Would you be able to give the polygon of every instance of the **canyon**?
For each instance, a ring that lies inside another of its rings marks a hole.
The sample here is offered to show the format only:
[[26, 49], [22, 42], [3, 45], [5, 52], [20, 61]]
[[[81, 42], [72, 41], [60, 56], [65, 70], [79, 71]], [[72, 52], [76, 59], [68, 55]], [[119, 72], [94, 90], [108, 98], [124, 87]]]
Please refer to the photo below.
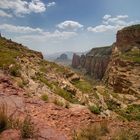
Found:
[[[131, 138], [140, 139], [140, 90], [140, 25], [134, 25], [118, 31], [116, 41], [113, 45], [104, 47], [94, 48], [86, 54], [82, 54], [81, 56], [74, 54], [72, 64], [73, 69], [48, 61], [44, 59], [42, 53], [31, 50], [24, 46], [4, 37], [0, 37], [0, 140], [9, 140], [13, 139], [18, 140], [26, 139], [35, 140], [82, 140], [89, 139], [90, 137], [103, 140], [113, 140], [117, 138]], [[86, 75], [90, 75], [91, 79], [99, 81], [99, 84], [93, 84], [92, 81], [87, 79]]]

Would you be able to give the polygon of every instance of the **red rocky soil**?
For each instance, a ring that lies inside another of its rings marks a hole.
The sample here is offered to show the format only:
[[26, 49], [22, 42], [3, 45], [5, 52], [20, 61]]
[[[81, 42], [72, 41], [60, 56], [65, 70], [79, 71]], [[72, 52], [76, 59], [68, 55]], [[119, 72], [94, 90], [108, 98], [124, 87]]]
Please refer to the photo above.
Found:
[[[9, 78], [3, 75], [0, 75], [0, 103], [6, 103], [8, 108], [7, 112], [9, 117], [17, 118], [23, 120], [28, 113], [31, 117], [32, 121], [34, 124], [34, 126], [38, 133], [38, 140], [71, 140], [74, 130], [81, 129], [79, 128], [84, 127], [89, 124], [99, 122], [103, 120], [102, 118], [93, 114], [87, 109], [83, 107], [77, 105], [74, 107], [69, 109], [58, 106], [52, 103], [46, 103], [40, 99], [36, 96], [32, 98], [25, 96], [25, 93], [23, 89], [20, 89], [14, 86]], [[3, 131], [0, 135], [0, 140], [10, 140], [14, 139], [15, 140], [20, 140], [21, 138], [20, 134], [21, 135], [19, 130], [18, 130], [11, 129]], [[115, 130], [118, 127], [124, 127], [128, 125], [120, 122], [111, 121], [111, 119], [109, 119], [111, 130], [113, 134]], [[134, 123], [132, 127], [139, 125]], [[109, 135], [106, 139], [109, 139]]]

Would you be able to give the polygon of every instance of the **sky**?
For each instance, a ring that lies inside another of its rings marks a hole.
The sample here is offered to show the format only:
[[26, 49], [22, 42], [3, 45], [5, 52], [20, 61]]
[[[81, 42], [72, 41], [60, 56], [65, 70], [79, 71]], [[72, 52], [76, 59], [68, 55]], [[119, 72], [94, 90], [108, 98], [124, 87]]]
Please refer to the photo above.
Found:
[[71, 51], [76, 52], [82, 52], [87, 51], [95, 47], [105, 46], [110, 45], [116, 40], [116, 36], [117, 30], [119, 30], [126, 26], [140, 23], [140, 0], [0, 0], [0, 31], [2, 35], [26, 46], [30, 48], [35, 50], [40, 51], [44, 54], [51, 54], [59, 52]]

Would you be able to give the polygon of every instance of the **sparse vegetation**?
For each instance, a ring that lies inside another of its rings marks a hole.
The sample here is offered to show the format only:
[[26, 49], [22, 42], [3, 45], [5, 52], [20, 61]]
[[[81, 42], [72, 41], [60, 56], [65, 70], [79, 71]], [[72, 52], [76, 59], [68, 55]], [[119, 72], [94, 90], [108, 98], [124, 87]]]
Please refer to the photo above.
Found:
[[93, 87], [92, 86], [88, 81], [82, 80], [77, 80], [79, 81], [74, 81], [71, 83], [75, 85], [75, 87], [76, 87], [82, 91], [82, 92], [89, 93], [93, 91]]
[[113, 111], [117, 110], [120, 106], [120, 104], [118, 104], [115, 100], [111, 99], [107, 99], [109, 100], [106, 100], [106, 103], [108, 107], [108, 109]]
[[1, 132], [7, 129], [17, 129], [21, 131], [22, 137], [23, 138], [33, 138], [35, 134], [34, 132], [35, 132], [33, 124], [32, 125], [30, 116], [25, 117], [24, 121], [23, 122], [18, 119], [14, 118], [11, 116], [8, 117], [7, 112], [7, 105], [6, 103], [2, 103], [1, 105], [0, 103], [0, 132]]
[[109, 134], [109, 128], [108, 130], [107, 122], [101, 122], [103, 123], [93, 124], [92, 125], [85, 127], [87, 128], [83, 128], [82, 130], [75, 132], [74, 133], [73, 140], [100, 140], [102, 136], [105, 136], [108, 132]]
[[140, 63], [140, 50], [136, 50], [134, 51], [129, 51], [122, 54], [121, 57], [123, 59], [129, 60], [135, 62]]
[[16, 58], [19, 54], [19, 51], [13, 48], [15, 47], [13, 46], [10, 48], [6, 47], [8, 46], [8, 41], [6, 39], [2, 38], [0, 40], [0, 61], [1, 59], [0, 64], [0, 68], [7, 69], [8, 69], [9, 65], [17, 63], [16, 62]]
[[41, 97], [42, 100], [46, 102], [48, 101], [48, 95], [46, 94], [42, 94]]
[[56, 86], [58, 87], [55, 87], [54, 92], [55, 90], [55, 93], [62, 97], [66, 100], [72, 103], [79, 103], [79, 102], [73, 94], [65, 90], [60, 88], [61, 87]]
[[69, 102], [65, 102], [58, 100], [60, 99], [55, 98], [54, 103], [55, 104], [59, 106], [66, 107], [64, 108], [69, 108], [70, 106]]
[[133, 105], [129, 105], [126, 109], [118, 110], [117, 113], [128, 120], [131, 121], [133, 120], [140, 121], [140, 105], [134, 104]]
[[136, 131], [135, 132], [132, 128], [131, 130], [129, 129], [122, 129], [116, 133], [115, 136], [113, 136], [112, 140], [139, 140], [140, 138], [140, 132]]
[[91, 112], [95, 114], [100, 114], [101, 110], [98, 106], [93, 105], [88, 107]]
[[35, 135], [35, 130], [33, 125], [31, 121], [31, 117], [30, 116], [26, 116], [26, 117], [23, 122], [21, 129], [21, 132], [22, 138], [33, 138]]
[[55, 104], [59, 106], [64, 106], [64, 103], [56, 98], [55, 97], [54, 104]]
[[21, 73], [20, 72], [20, 66], [16, 64], [17, 65], [13, 65], [10, 69], [9, 67], [9, 72], [12, 76], [19, 77], [20, 77]]
[[53, 84], [48, 81], [43, 74], [44, 73], [39, 73], [39, 72], [35, 75], [37, 75], [37, 80], [39, 80], [49, 87], [51, 89], [53, 89]]
[[1, 132], [6, 129], [8, 125], [8, 121], [7, 110], [7, 105], [5, 103], [1, 103], [3, 104], [0, 104], [0, 132]]

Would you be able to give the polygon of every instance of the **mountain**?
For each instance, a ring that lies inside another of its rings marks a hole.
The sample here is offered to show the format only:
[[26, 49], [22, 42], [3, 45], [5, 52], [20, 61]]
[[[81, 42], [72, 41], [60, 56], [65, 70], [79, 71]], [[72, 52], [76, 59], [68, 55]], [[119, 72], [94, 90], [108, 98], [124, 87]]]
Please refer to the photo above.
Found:
[[48, 54], [44, 55], [44, 59], [45, 58], [49, 60], [55, 60], [62, 54], [66, 54], [68, 57], [68, 59], [72, 60], [72, 57], [74, 52], [59, 52], [57, 53], [56, 53], [48, 55], [46, 55]]
[[71, 60], [68, 58], [67, 54], [63, 53], [53, 61], [60, 65], [66, 66], [70, 66], [71, 64]]
[[[58, 64], [65, 66], [70, 66], [72, 62], [72, 59], [74, 52], [57, 52], [59, 53], [55, 53], [50, 55], [44, 55], [44, 58], [50, 61], [55, 62]], [[65, 59], [66, 60], [62, 59], [64, 60], [60, 59], [62, 60], [56, 58], [59, 58], [62, 54], [66, 54], [68, 59], [67, 60]], [[76, 54], [82, 55], [80, 54], [85, 54], [86, 52], [81, 53], [83, 52], [76, 52]]]
[[8, 139], [6, 140], [14, 139], [19, 140], [23, 139], [56, 140], [79, 140], [86, 139], [88, 140], [92, 138], [105, 140], [112, 139], [125, 139], [129, 138], [136, 139], [140, 139], [140, 127], [139, 129], [140, 121], [139, 86], [140, 67], [139, 56], [139, 37], [140, 31], [137, 25], [136, 26], [128, 27], [118, 32], [116, 43], [110, 47], [93, 49], [85, 55], [79, 56], [76, 60], [78, 63], [78, 67], [76, 63], [76, 67], [81, 69], [82, 69], [82, 66], [87, 67], [88, 74], [94, 74], [92, 75], [95, 79], [97, 78], [101, 82], [93, 82], [87, 79], [87, 77], [68, 68], [46, 60], [43, 57], [42, 53], [31, 50], [21, 44], [14, 42], [3, 37], [0, 37], [0, 139]]

